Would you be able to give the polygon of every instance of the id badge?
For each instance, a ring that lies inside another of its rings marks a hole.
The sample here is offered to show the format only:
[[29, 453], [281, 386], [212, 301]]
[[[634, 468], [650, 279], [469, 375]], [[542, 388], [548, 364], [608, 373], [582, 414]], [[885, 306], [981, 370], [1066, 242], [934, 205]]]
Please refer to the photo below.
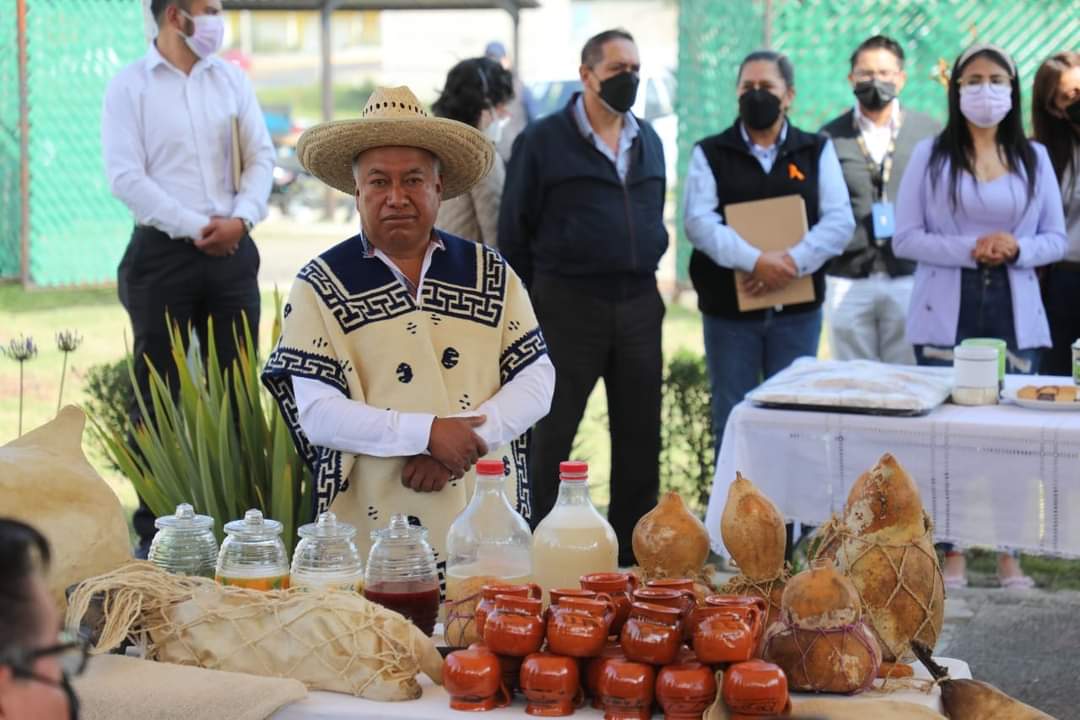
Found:
[[879, 201], [872, 204], [872, 214], [873, 232], [875, 240], [880, 244], [893, 237], [895, 230], [895, 225], [894, 206], [891, 202], [885, 201]]

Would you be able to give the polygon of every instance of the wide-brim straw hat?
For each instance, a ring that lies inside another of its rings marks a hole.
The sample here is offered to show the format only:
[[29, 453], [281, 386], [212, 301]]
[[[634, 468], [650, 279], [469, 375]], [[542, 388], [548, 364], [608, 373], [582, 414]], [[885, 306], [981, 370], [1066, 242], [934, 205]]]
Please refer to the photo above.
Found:
[[490, 172], [495, 156], [494, 144], [482, 133], [469, 125], [457, 121], [430, 116], [409, 88], [403, 86], [394, 88], [377, 88], [366, 104], [359, 119], [332, 121], [311, 127], [302, 134], [296, 146], [297, 158], [307, 171], [328, 185], [350, 195], [354, 194], [356, 185], [353, 173], [353, 163], [356, 157], [367, 150], [380, 147], [401, 146], [421, 148], [434, 154], [440, 161], [443, 185], [442, 199], [448, 199], [466, 192]]

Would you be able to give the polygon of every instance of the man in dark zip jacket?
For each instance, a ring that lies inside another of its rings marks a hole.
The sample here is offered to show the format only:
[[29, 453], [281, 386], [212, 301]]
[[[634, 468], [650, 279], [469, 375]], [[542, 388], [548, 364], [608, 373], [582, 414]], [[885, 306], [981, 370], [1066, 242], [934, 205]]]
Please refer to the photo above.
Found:
[[548, 513], [556, 501], [559, 462], [568, 458], [588, 398], [599, 377], [605, 379], [612, 446], [609, 519], [618, 537], [620, 566], [634, 563], [630, 534], [638, 519], [655, 505], [659, 486], [658, 468], [661, 376], [661, 324], [665, 309], [656, 285], [655, 272], [669, 241], [663, 218], [666, 183], [662, 145], [653, 128], [630, 112], [639, 83], [640, 59], [633, 38], [623, 30], [609, 30], [590, 39], [583, 48], [580, 72], [584, 91], [574, 96], [566, 108], [529, 126], [516, 140], [509, 165], [498, 226], [498, 248], [527, 285], [556, 370], [556, 386], [551, 412], [534, 427], [530, 457], [534, 528]]

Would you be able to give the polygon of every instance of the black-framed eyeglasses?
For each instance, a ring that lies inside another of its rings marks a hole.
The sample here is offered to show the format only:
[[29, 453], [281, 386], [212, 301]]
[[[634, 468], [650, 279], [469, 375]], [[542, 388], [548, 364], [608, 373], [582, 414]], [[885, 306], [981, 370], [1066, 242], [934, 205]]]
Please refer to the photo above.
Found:
[[15, 677], [34, 680], [48, 684], [57, 685], [62, 684], [33, 672], [33, 667], [38, 659], [57, 656], [64, 676], [68, 678], [79, 676], [85, 669], [89, 660], [89, 645], [84, 639], [62, 632], [56, 644], [30, 650], [16, 650], [0, 659], [0, 664], [8, 665]]

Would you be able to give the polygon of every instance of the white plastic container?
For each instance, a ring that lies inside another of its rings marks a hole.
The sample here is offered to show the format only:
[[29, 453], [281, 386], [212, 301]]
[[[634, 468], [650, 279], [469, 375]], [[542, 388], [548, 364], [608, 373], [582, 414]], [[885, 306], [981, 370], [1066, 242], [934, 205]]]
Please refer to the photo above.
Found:
[[954, 348], [954, 387], [952, 393], [953, 402], [960, 405], [989, 405], [998, 403], [999, 393], [998, 371], [999, 355], [997, 348], [986, 346], [959, 345]]

